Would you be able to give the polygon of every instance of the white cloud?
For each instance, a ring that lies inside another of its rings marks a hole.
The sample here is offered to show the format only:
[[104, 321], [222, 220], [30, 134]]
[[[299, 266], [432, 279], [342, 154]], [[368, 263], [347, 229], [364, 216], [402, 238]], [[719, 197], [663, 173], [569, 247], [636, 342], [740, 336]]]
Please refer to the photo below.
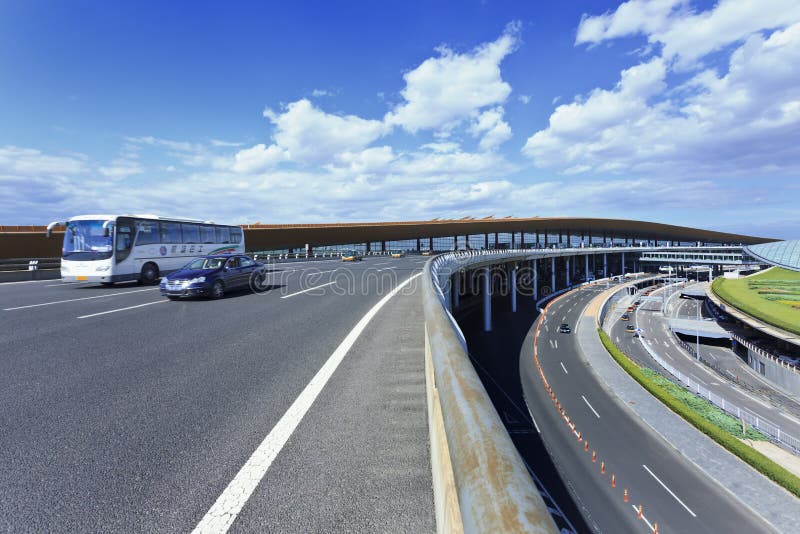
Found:
[[120, 158], [113, 161], [108, 165], [98, 167], [98, 172], [104, 176], [112, 179], [113, 180], [121, 180], [130, 176], [140, 174], [144, 172], [144, 168], [136, 159]]
[[530, 101], [531, 100], [531, 96], [529, 95], [524, 95], [524, 94], [518, 96], [518, 100], [523, 104], [527, 105]]
[[650, 43], [663, 45], [662, 56], [666, 59], [676, 59], [678, 69], [690, 68], [705, 55], [733, 43], [741, 42], [757, 32], [785, 27], [800, 20], [800, 3], [795, 0], [721, 0], [713, 9], [697, 13], [690, 9], [688, 0], [659, 0], [653, 1], [632, 0], [624, 3], [613, 13], [608, 13], [598, 16], [584, 16], [577, 31], [576, 44], [586, 43], [595, 44], [611, 39], [639, 34], [645, 35]]
[[329, 96], [331, 93], [329, 91], [322, 89], [314, 89], [311, 93], [313, 97], [318, 97]]
[[505, 57], [516, 49], [519, 43], [519, 23], [508, 24], [503, 34], [495, 41], [483, 44], [468, 53], [457, 53], [444, 46], [437, 48], [439, 56], [427, 59], [417, 67], [404, 75], [405, 87], [400, 93], [405, 101], [385, 116], [387, 124], [400, 126], [413, 133], [425, 129], [450, 129], [465, 119], [474, 116], [481, 108], [504, 103], [511, 92], [511, 86], [501, 78], [500, 64]]
[[340, 116], [327, 113], [317, 108], [308, 99], [302, 99], [287, 105], [281, 114], [269, 109], [264, 110], [264, 116], [272, 122], [276, 129], [273, 137], [276, 145], [285, 152], [292, 161], [306, 163], [325, 163], [331, 161], [337, 154], [360, 150], [386, 133], [386, 127], [381, 121], [364, 119], [353, 115]]
[[244, 144], [240, 142], [234, 142], [215, 139], [212, 139], [210, 143], [213, 147], [239, 147]]
[[427, 149], [436, 152], [444, 153], [453, 152], [460, 150], [460, 145], [455, 142], [436, 142], [434, 143], [429, 143], [421, 145], [420, 149]]
[[287, 153], [275, 145], [267, 147], [263, 144], [258, 144], [250, 148], [238, 151], [235, 155], [232, 170], [239, 173], [258, 173], [273, 167], [282, 161], [287, 160]]
[[800, 150], [795, 141], [800, 135], [800, 72], [796, 67], [800, 62], [800, 22], [782, 30], [774, 31], [767, 39], [758, 34], [752, 35], [731, 54], [727, 71], [723, 75], [711, 69], [699, 72], [687, 82], [667, 92], [665, 62], [660, 57], [623, 71], [620, 81], [613, 90], [594, 89], [586, 98], [556, 108], [547, 127], [529, 138], [523, 150], [538, 166], [560, 170], [565, 173], [594, 171], [602, 173], [633, 172], [665, 176], [684, 176], [791, 175], [800, 171]]
[[472, 123], [469, 128], [469, 132], [476, 136], [482, 136], [478, 144], [482, 150], [491, 150], [496, 148], [507, 141], [512, 137], [512, 132], [510, 126], [503, 119], [504, 109], [499, 106], [498, 107], [485, 111], [478, 116]]
[[82, 155], [68, 156], [55, 156], [45, 154], [39, 150], [14, 146], [0, 147], [0, 173], [25, 176], [48, 175], [73, 175], [87, 171], [86, 157]]

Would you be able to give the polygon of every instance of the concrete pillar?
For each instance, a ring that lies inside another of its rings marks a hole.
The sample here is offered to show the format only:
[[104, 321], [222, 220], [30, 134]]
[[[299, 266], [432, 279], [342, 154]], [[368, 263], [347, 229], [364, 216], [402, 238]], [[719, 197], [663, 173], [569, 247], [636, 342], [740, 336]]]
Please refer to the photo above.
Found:
[[605, 252], [603, 255], [603, 266], [604, 278], [607, 278], [608, 276], [607, 265], [607, 255]]
[[454, 243], [453, 250], [458, 250], [458, 237], [456, 234], [454, 237]]
[[537, 229], [535, 232], [535, 242], [538, 247], [539, 241], [539, 232]]
[[309, 257], [313, 255], [313, 246], [310, 244], [306, 244], [306, 255]]
[[431, 236], [429, 239], [429, 251], [431, 251], [432, 252], [434, 250], [433, 239]]
[[548, 234], [549, 233], [545, 232], [544, 237], [544, 247], [547, 248], [548, 246]]
[[520, 241], [520, 248], [524, 249], [525, 247], [525, 231], [521, 232]]
[[416, 240], [416, 248], [417, 252], [421, 252], [421, 240], [422, 239], [418, 238]]
[[517, 312], [517, 267], [515, 263], [510, 269], [511, 283], [511, 302], [512, 312]]
[[488, 234], [485, 234], [485, 244], [484, 248], [487, 249], [489, 248], [489, 238]]
[[371, 250], [371, 242], [366, 242], [365, 245], [366, 252], [370, 252]]
[[484, 332], [491, 332], [491, 295], [490, 272], [489, 267], [483, 267], [483, 273], [484, 277], [483, 284], [483, 301], [484, 319]]
[[626, 271], [625, 266], [625, 254], [623, 251], [621, 254], [621, 274], [624, 275]]
[[551, 291], [555, 293], [556, 287], [556, 280], [555, 261], [555, 257], [551, 257]]
[[470, 250], [471, 248], [470, 244], [469, 235], [465, 235], [464, 237], [465, 243], [465, 250]]
[[499, 244], [499, 236], [497, 232], [495, 232], [494, 237], [494, 248], [497, 249]]
[[516, 247], [516, 232], [511, 231], [511, 249], [515, 249]]
[[459, 306], [461, 273], [456, 273], [452, 278], [452, 287], [453, 285], [452, 291], [453, 309], [455, 309]]
[[534, 259], [533, 262], [533, 291], [534, 301], [538, 300], [538, 260]]
[[563, 236], [562, 231], [559, 230], [558, 235], [558, 241], [559, 245], [563, 244]]
[[588, 254], [586, 255], [585, 256], [585, 278], [584, 276], [585, 281], [588, 281], [589, 269], [589, 258]]
[[566, 239], [567, 247], [570, 248], [571, 246], [571, 233], [568, 229]]
[[386, 252], [386, 243], [387, 242], [383, 241], [381, 243], [381, 250], [382, 252]]
[[570, 259], [568, 256], [566, 259], [566, 287], [568, 287], [571, 285], [570, 264]]

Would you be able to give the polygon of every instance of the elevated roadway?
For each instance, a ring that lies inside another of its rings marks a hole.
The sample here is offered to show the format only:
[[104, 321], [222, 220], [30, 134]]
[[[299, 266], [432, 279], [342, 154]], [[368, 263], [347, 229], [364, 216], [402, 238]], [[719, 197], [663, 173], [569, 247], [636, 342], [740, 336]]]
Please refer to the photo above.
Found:
[[[218, 301], [166, 301], [154, 287], [130, 285], [111, 288], [46, 281], [0, 285], [0, 463], [0, 531], [189, 532], [202, 523], [223, 494], [231, 531], [331, 532], [340, 531], [435, 531], [424, 386], [422, 318], [417, 276], [425, 259], [418, 256], [400, 259], [372, 258], [349, 266], [336, 261], [275, 266], [270, 275], [271, 289], [263, 294], [233, 293]], [[253, 482], [251, 494], [225, 491], [242, 474]], [[409, 283], [376, 311], [375, 305], [404, 282]], [[255, 452], [267, 445], [267, 454], [248, 464]], [[309, 397], [309, 386], [325, 384]]]

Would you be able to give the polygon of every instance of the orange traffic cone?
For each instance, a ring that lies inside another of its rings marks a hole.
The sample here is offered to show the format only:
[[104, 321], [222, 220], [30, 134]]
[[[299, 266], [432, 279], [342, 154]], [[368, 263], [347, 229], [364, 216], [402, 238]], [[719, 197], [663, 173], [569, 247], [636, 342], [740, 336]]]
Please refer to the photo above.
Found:
[[629, 502], [629, 500], [628, 491], [626, 487], [624, 490], [624, 501], [625, 503]]
[[597, 455], [596, 456], [596, 451], [593, 451], [592, 454], [592, 462], [595, 463]]
[[613, 474], [612, 473], [611, 482], [611, 487], [614, 488], [616, 487], [615, 479], [615, 475]]
[[641, 503], [638, 508], [638, 519], [643, 519], [642, 507]]
[[588, 440], [584, 442], [584, 451], [588, 451], [589, 449], [589, 447]]
[[653, 534], [658, 534], [658, 525], [657, 523], [658, 522], [654, 523], [654, 527]]
[[605, 461], [601, 462], [601, 474], [605, 474], [605, 466], [604, 462]]

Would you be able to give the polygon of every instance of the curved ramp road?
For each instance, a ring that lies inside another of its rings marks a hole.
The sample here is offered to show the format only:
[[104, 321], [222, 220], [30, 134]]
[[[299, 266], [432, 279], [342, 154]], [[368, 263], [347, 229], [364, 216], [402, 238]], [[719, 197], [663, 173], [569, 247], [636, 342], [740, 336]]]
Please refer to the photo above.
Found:
[[[270, 289], [262, 294], [234, 293], [218, 301], [167, 301], [153, 288], [132, 285], [109, 288], [45, 281], [27, 284], [0, 284], [0, 475], [0, 531], [128, 532], [251, 531], [435, 531], [425, 403], [422, 314], [417, 292], [423, 257], [406, 257], [374, 268], [375, 257], [353, 265], [334, 262], [276, 265], [270, 276]], [[223, 523], [209, 523], [218, 502], [225, 502]], [[248, 488], [230, 499], [229, 487]]]
[[[595, 288], [587, 288], [567, 294], [552, 303], [539, 323], [531, 329], [520, 353], [520, 375], [529, 409], [539, 428], [545, 445], [592, 528], [598, 532], [652, 532], [657, 524], [660, 532], [770, 532], [775, 531], [755, 513], [681, 456], [601, 384], [580, 356], [575, 333], [563, 334], [558, 332], [558, 326], [565, 322], [574, 327], [587, 304], [603, 290]], [[641, 520], [637, 509], [642, 504]], [[629, 499], [625, 503], [625, 489]]]

